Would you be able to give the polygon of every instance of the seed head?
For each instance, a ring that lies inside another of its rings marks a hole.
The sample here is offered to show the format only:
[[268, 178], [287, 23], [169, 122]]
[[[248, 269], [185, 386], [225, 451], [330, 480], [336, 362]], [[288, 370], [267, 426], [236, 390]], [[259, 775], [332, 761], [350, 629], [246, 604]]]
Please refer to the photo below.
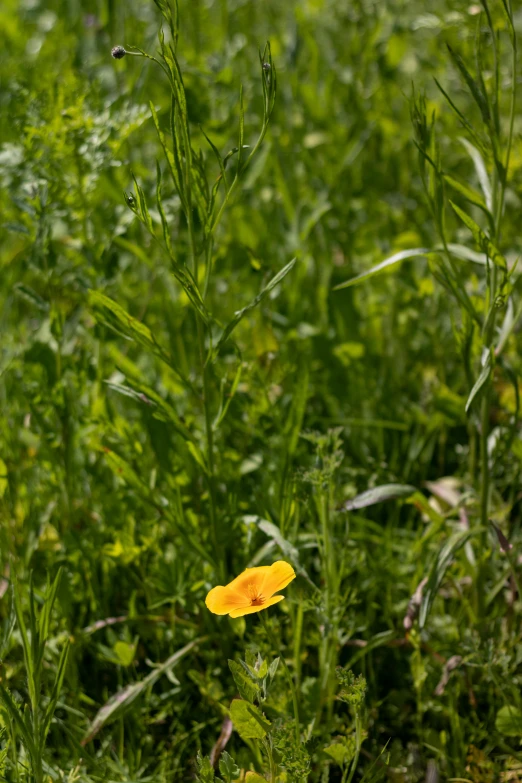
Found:
[[113, 47], [111, 51], [111, 54], [114, 59], [122, 59], [127, 53], [124, 47], [119, 45], [114, 47]]
[[271, 69], [271, 66], [269, 62], [264, 62], [262, 66], [263, 70], [268, 71]]

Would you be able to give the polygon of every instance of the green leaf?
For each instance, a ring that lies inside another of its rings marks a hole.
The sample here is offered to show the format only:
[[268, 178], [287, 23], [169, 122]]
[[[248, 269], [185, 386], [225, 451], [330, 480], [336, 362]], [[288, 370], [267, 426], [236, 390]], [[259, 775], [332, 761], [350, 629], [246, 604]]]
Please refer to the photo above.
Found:
[[443, 544], [436, 557], [430, 570], [426, 587], [424, 591], [419, 614], [419, 625], [420, 629], [424, 628], [431, 607], [447, 569], [452, 561], [455, 554], [468, 540], [472, 534], [471, 531], [462, 530], [455, 533]]
[[120, 640], [113, 645], [113, 650], [121, 665], [125, 667], [131, 666], [135, 659], [136, 653], [137, 642], [131, 643]]
[[202, 469], [206, 475], [209, 475], [209, 469], [206, 462], [205, 458], [203, 454], [197, 445], [192, 441], [187, 441], [187, 447], [192, 456], [197, 463]]
[[[401, 262], [410, 258], [421, 257], [431, 254], [441, 254], [445, 253], [445, 248], [437, 246], [433, 248], [416, 248], [401, 251], [388, 258], [366, 271], [334, 287], [332, 290], [336, 291], [359, 284], [372, 277]], [[447, 247], [452, 254], [458, 258], [466, 260], [482, 265], [486, 265], [487, 259], [485, 255], [477, 253], [462, 245], [449, 243]]]
[[132, 340], [145, 347], [171, 365], [171, 359], [159, 345], [150, 329], [131, 315], [115, 301], [96, 290], [90, 290], [88, 300], [89, 306], [96, 320], [127, 338]]
[[488, 126], [491, 118], [487, 96], [482, 90], [478, 82], [472, 77], [467, 68], [461, 55], [453, 50], [451, 46], [447, 44], [448, 50], [453, 61], [460, 72], [469, 89], [471, 94], [480, 110], [484, 123]]
[[487, 359], [470, 393], [465, 407], [466, 413], [469, 411], [470, 407], [490, 378], [492, 365], [489, 353]]
[[19, 283], [14, 286], [15, 293], [29, 302], [39, 310], [43, 312], [48, 312], [49, 308], [49, 303], [43, 299], [40, 295], [29, 286]]
[[193, 435], [181, 421], [173, 406], [166, 401], [151, 387], [132, 377], [133, 386], [107, 382], [107, 386], [118, 393], [131, 398], [139, 402], [153, 407], [155, 413], [155, 417], [163, 421], [169, 422], [173, 427], [184, 439], [189, 441], [194, 439]]
[[483, 200], [481, 194], [468, 185], [447, 174], [444, 174], [444, 180], [454, 189], [458, 192], [471, 203], [478, 207], [485, 212], [491, 223], [493, 219], [492, 216]]
[[151, 258], [140, 246], [120, 236], [116, 236], [113, 240], [114, 244], [132, 254], [148, 267], [151, 268], [153, 265]]
[[386, 631], [374, 635], [364, 646], [353, 655], [349, 662], [348, 666], [353, 666], [355, 662], [366, 656], [372, 650], [385, 645], [395, 638], [395, 631], [391, 630]]
[[372, 277], [381, 273], [385, 270], [398, 264], [405, 259], [428, 255], [431, 251], [426, 248], [415, 248], [401, 251], [386, 259], [370, 269], [334, 287], [334, 291], [340, 290], [360, 283]]
[[198, 751], [196, 762], [197, 772], [196, 780], [200, 783], [213, 783], [215, 780], [215, 775], [213, 767], [209, 757], [202, 757], [200, 751]]
[[270, 727], [270, 722], [265, 719], [258, 708], [244, 700], [237, 699], [232, 701], [230, 712], [234, 727], [238, 732], [242, 739], [261, 739], [265, 737]]
[[115, 719], [149, 688], [153, 686], [161, 677], [168, 672], [187, 654], [207, 638], [202, 637], [189, 643], [168, 658], [165, 662], [158, 666], [142, 680], [130, 684], [115, 694], [99, 711], [90, 725], [82, 742], [83, 746], [90, 742], [103, 726]]
[[62, 650], [51, 694], [44, 715], [41, 728], [41, 744], [43, 745], [51, 724], [52, 718], [54, 714], [62, 688], [66, 670], [70, 645], [70, 641], [67, 640]]
[[240, 768], [236, 764], [233, 758], [225, 751], [223, 751], [219, 761], [219, 770], [224, 779], [225, 783], [233, 783], [231, 782], [240, 776]]
[[479, 150], [464, 137], [459, 137], [459, 140], [463, 145], [472, 159], [475, 169], [485, 200], [488, 211], [491, 212], [493, 203], [491, 186], [483, 158]]
[[0, 458], [0, 498], [3, 497], [8, 486], [8, 472], [6, 464], [3, 459]]
[[218, 355], [220, 349], [227, 340], [232, 332], [247, 313], [254, 309], [286, 276], [294, 267], [297, 259], [294, 258], [277, 274], [255, 298], [252, 302], [240, 310], [236, 312], [234, 317], [225, 328], [222, 333], [214, 350], [214, 358]]
[[0, 703], [20, 733], [26, 748], [34, 764], [37, 760], [36, 748], [33, 736], [32, 728], [27, 723], [18, 706], [14, 701], [8, 689], [0, 682]]
[[356, 748], [355, 737], [348, 736], [343, 742], [339, 742], [333, 743], [325, 748], [323, 752], [333, 759], [338, 766], [343, 766], [351, 762], [351, 761], [355, 755]]
[[496, 718], [495, 725], [498, 732], [506, 736], [517, 737], [522, 737], [522, 711], [517, 707], [510, 705], [506, 705], [498, 711]]
[[450, 204], [457, 215], [472, 233], [476, 243], [480, 248], [491, 260], [495, 264], [505, 271], [507, 268], [507, 264], [505, 259], [500, 252], [490, 240], [487, 236], [471, 217], [450, 200]]
[[387, 484], [367, 490], [348, 501], [343, 506], [344, 510], [354, 510], [363, 508], [393, 499], [410, 497], [417, 490], [413, 485]]
[[260, 692], [260, 686], [250, 678], [242, 666], [229, 658], [228, 662], [229, 668], [233, 676], [236, 686], [241, 697], [252, 704]]
[[113, 473], [124, 480], [127, 484], [137, 490], [140, 495], [150, 500], [151, 494], [149, 487], [129, 464], [128, 462], [115, 452], [106, 447], [100, 447], [100, 450], [105, 454], [105, 459]]

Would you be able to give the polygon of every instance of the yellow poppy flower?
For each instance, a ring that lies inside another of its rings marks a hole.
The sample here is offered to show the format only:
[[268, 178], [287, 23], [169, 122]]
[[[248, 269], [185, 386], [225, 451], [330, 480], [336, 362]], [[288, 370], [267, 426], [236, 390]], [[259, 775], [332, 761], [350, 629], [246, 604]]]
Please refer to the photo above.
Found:
[[222, 615], [229, 614], [232, 618], [236, 618], [265, 609], [282, 600], [284, 596], [274, 594], [287, 586], [296, 576], [293, 566], [284, 561], [277, 561], [270, 566], [248, 568], [241, 574], [226, 586], [215, 586], [208, 594], [206, 598], [206, 607], [215, 614]]

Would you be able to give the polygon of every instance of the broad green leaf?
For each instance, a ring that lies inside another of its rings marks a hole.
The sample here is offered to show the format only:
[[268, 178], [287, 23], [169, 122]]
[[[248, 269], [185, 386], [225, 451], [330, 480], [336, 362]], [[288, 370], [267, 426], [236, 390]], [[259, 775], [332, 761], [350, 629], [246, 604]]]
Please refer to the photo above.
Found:
[[235, 728], [243, 739], [261, 739], [266, 736], [271, 724], [263, 716], [258, 708], [244, 700], [235, 699], [231, 703], [230, 714]]
[[229, 659], [228, 662], [229, 668], [233, 676], [236, 686], [241, 697], [252, 704], [260, 692], [260, 686], [250, 677], [239, 663]]
[[498, 732], [506, 736], [515, 737], [522, 737], [522, 711], [517, 707], [510, 705], [506, 705], [498, 711], [496, 718], [495, 725]]
[[350, 500], [346, 501], [343, 507], [346, 510], [354, 510], [363, 508], [393, 499], [410, 497], [417, 490], [413, 485], [387, 484], [367, 490]]
[[232, 757], [225, 751], [223, 751], [219, 761], [219, 770], [224, 779], [225, 783], [230, 783], [240, 776], [240, 769], [237, 765]]
[[424, 628], [430, 610], [446, 571], [452, 561], [455, 554], [468, 540], [472, 534], [466, 530], [460, 530], [455, 533], [443, 544], [436, 557], [430, 570], [426, 587], [424, 591], [419, 614], [419, 625], [420, 629]]
[[202, 637], [189, 643], [172, 655], [162, 664], [158, 666], [142, 680], [132, 683], [116, 693], [99, 711], [90, 725], [81, 744], [85, 745], [92, 740], [102, 727], [117, 717], [150, 687], [154, 685], [162, 676], [168, 672], [186, 655], [207, 638]]
[[333, 759], [338, 766], [343, 766], [351, 762], [355, 754], [356, 748], [355, 737], [349, 736], [342, 742], [335, 742], [324, 748], [323, 752]]
[[119, 640], [113, 645], [113, 651], [123, 667], [129, 667], [135, 661], [137, 641], [133, 643], [126, 642]]
[[252, 302], [240, 310], [236, 312], [234, 317], [227, 325], [224, 329], [218, 341], [214, 351], [214, 357], [218, 355], [220, 349], [230, 336], [232, 332], [247, 313], [254, 309], [286, 276], [294, 267], [297, 259], [294, 258], [277, 274], [255, 298]]
[[503, 270], [507, 269], [506, 261], [500, 252], [476, 223], [472, 218], [453, 202], [450, 199], [450, 204], [457, 215], [472, 233], [476, 243], [495, 265], [499, 266]]

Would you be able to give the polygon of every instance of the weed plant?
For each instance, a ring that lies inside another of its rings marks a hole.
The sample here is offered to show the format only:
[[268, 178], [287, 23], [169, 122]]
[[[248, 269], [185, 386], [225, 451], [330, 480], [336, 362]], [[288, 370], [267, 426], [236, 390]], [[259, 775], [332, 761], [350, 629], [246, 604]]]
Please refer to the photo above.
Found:
[[[179, 781], [272, 783], [442, 780], [479, 783], [522, 780], [521, 530], [520, 323], [522, 308], [519, 267], [522, 178], [519, 50], [522, 15], [512, 0], [425, 3], [321, 0], [160, 0], [5, 0], [0, 8], [0, 235], [2, 345], [0, 353], [0, 778], [10, 783]], [[284, 560], [296, 573], [279, 605], [234, 618], [208, 611], [205, 596], [244, 571]]]

